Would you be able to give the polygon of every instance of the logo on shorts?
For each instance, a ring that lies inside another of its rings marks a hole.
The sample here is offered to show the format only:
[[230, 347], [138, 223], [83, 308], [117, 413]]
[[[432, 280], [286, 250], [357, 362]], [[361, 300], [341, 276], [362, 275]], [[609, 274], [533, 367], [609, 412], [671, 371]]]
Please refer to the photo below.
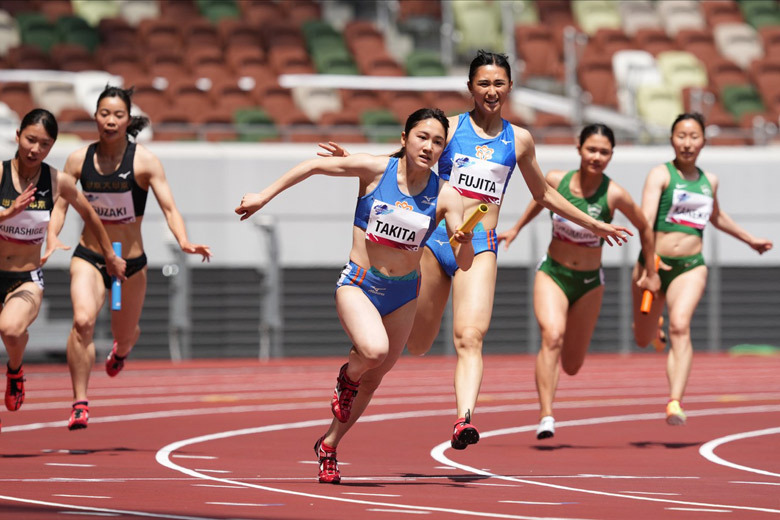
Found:
[[371, 286], [368, 292], [375, 295], [380, 296], [385, 296], [384, 290], [385, 292], [386, 288], [387, 287], [381, 287]]
[[691, 266], [695, 265], [699, 263], [699, 259], [694, 259], [692, 260], [684, 263], [684, 268], [687, 268]]
[[598, 277], [593, 277], [591, 278], [587, 278], [583, 279], [583, 281], [585, 284], [589, 284], [595, 281]]
[[443, 241], [436, 239], [431, 239], [435, 242], [439, 244], [439, 246], [443, 246], [448, 243], [447, 241]]

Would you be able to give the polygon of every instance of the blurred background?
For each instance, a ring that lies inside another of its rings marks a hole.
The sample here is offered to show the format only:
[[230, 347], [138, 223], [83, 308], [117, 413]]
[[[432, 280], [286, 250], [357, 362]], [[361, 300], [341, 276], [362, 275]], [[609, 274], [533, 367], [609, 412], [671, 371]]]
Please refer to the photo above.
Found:
[[[699, 111], [707, 118], [707, 143], [699, 164], [720, 177], [720, 206], [752, 233], [780, 242], [778, 115], [780, 111], [780, 4], [775, 0], [523, 0], [519, 1], [163, 0], [0, 0], [0, 154], [10, 159], [20, 118], [33, 107], [45, 107], [58, 117], [61, 135], [47, 162], [61, 169], [68, 154], [98, 137], [93, 117], [98, 95], [107, 84], [135, 87], [133, 114], [146, 114], [153, 124], [138, 139], [161, 158], [192, 241], [211, 245], [216, 257], [206, 266], [177, 252], [157, 204], [149, 203], [143, 235], [150, 264], [147, 299], [134, 356], [158, 358], [343, 355], [348, 344], [333, 307], [333, 291], [340, 267], [347, 259], [357, 185], [347, 180], [314, 178], [282, 195], [251, 221], [239, 223], [232, 210], [245, 192], [260, 190], [294, 164], [315, 155], [318, 142], [337, 140], [353, 152], [388, 153], [395, 150], [406, 115], [422, 106], [437, 106], [452, 115], [472, 108], [466, 85], [469, 63], [479, 48], [509, 55], [515, 87], [503, 117], [533, 133], [542, 170], [577, 168], [576, 137], [584, 124], [603, 121], [614, 129], [619, 140], [608, 172], [638, 200], [647, 171], [674, 156], [668, 143], [670, 122], [682, 111]], [[695, 349], [719, 351], [742, 345], [780, 344], [780, 257], [776, 250], [761, 257], [734, 239], [711, 229], [706, 232], [704, 253], [710, 268], [708, 289], [692, 324]], [[535, 352], [539, 341], [530, 299], [534, 269], [549, 240], [549, 220], [538, 217], [506, 252], [501, 248], [495, 309], [485, 352]], [[630, 269], [640, 249], [635, 239], [626, 248], [604, 248], [607, 291], [591, 350], [637, 352], [630, 337]], [[32, 330], [27, 359], [62, 360], [71, 318], [67, 254], [59, 252], [47, 263], [45, 304]], [[519, 172], [505, 197], [498, 231], [506, 229], [521, 215], [530, 197]], [[61, 239], [75, 247], [82, 224], [72, 211]], [[452, 353], [447, 313], [433, 353]], [[95, 339], [99, 350], [108, 351], [111, 342], [105, 311]]]

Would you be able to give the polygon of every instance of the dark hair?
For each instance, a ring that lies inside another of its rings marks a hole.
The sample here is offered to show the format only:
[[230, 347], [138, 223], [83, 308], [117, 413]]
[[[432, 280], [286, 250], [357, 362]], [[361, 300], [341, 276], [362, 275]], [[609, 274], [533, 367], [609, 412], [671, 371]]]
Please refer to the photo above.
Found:
[[[449, 127], [449, 122], [443, 111], [437, 108], [420, 108], [411, 114], [407, 119], [405, 124], [404, 133], [407, 137], [413, 128], [416, 127], [419, 122], [429, 119], [436, 119], [443, 126], [446, 138]], [[402, 158], [405, 153], [405, 147], [403, 147], [392, 155], [390, 157]]]
[[469, 83], [471, 83], [479, 68], [486, 65], [495, 65], [504, 68], [509, 79], [511, 80], [511, 69], [506, 55], [502, 54], [479, 50], [476, 56], [472, 61], [469, 68]]
[[579, 140], [580, 147], [591, 135], [601, 135], [607, 138], [614, 149], [615, 145], [615, 138], [612, 129], [606, 125], [599, 123], [596, 123], [585, 126], [580, 133]]
[[705, 129], [705, 120], [702, 114], [697, 112], [689, 113], [686, 112], [679, 115], [677, 117], [674, 121], [671, 128], [671, 132], [674, 133], [675, 126], [682, 121], [690, 119], [695, 120], [700, 126], [702, 130], [702, 134], [704, 135]]
[[47, 110], [40, 108], [36, 108], [27, 113], [21, 121], [19, 130], [20, 132], [30, 125], [41, 124], [49, 136], [56, 141], [58, 134], [58, 124], [53, 114]]
[[124, 89], [114, 86], [106, 85], [105, 89], [100, 94], [97, 101], [97, 106], [99, 106], [101, 100], [107, 97], [118, 97], [123, 101], [130, 117], [130, 122], [127, 128], [126, 133], [134, 137], [150, 123], [149, 119], [144, 116], [130, 116], [132, 103], [131, 100], [133, 94], [134, 88]]

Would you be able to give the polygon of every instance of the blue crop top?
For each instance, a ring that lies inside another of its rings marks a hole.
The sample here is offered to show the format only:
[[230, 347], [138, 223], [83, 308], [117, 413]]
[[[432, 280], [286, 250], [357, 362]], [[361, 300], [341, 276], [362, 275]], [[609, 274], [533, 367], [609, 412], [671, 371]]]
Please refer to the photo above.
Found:
[[508, 121], [502, 119], [503, 129], [495, 138], [487, 139], [478, 136], [473, 127], [468, 113], [464, 113], [459, 116], [457, 127], [452, 138], [444, 150], [439, 160], [438, 167], [439, 176], [445, 180], [463, 196], [490, 203], [500, 204], [516, 162], [514, 129]]
[[439, 178], [432, 170], [426, 187], [418, 194], [413, 196], [402, 193], [398, 186], [398, 158], [391, 157], [379, 183], [371, 192], [358, 198], [354, 220], [355, 226], [366, 231], [366, 239], [378, 243], [391, 247], [408, 250], [417, 250], [425, 243], [435, 227], [435, 219], [439, 187]]

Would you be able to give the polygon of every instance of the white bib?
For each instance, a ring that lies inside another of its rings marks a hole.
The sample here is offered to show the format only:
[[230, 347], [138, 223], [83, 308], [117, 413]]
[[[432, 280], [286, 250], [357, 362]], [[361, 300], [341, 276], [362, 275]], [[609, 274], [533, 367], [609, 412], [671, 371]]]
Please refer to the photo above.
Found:
[[713, 200], [711, 196], [707, 196], [702, 194], [689, 192], [683, 189], [674, 189], [672, 196], [672, 204], [666, 216], [666, 222], [674, 223], [698, 229], [704, 229], [711, 216], [713, 209]]
[[87, 199], [99, 217], [102, 222], [117, 224], [136, 222], [135, 213], [132, 195], [131, 191], [123, 192], [92, 192], [84, 193]]
[[48, 223], [50, 219], [50, 212], [47, 210], [25, 210], [11, 218], [0, 223], [0, 235], [3, 239], [19, 243], [35, 245], [42, 243], [46, 234]]
[[553, 238], [585, 247], [601, 247], [601, 242], [600, 237], [584, 227], [557, 214], [553, 213], [552, 217], [553, 229]]
[[375, 199], [372, 205], [366, 230], [366, 239], [370, 241], [399, 249], [414, 251], [418, 250], [430, 226], [431, 218], [425, 215], [399, 205], [392, 205]]
[[508, 166], [502, 164], [467, 156], [456, 152], [453, 159], [453, 165], [450, 175], [450, 185], [463, 196], [489, 203], [500, 205], [506, 183], [511, 170]]

